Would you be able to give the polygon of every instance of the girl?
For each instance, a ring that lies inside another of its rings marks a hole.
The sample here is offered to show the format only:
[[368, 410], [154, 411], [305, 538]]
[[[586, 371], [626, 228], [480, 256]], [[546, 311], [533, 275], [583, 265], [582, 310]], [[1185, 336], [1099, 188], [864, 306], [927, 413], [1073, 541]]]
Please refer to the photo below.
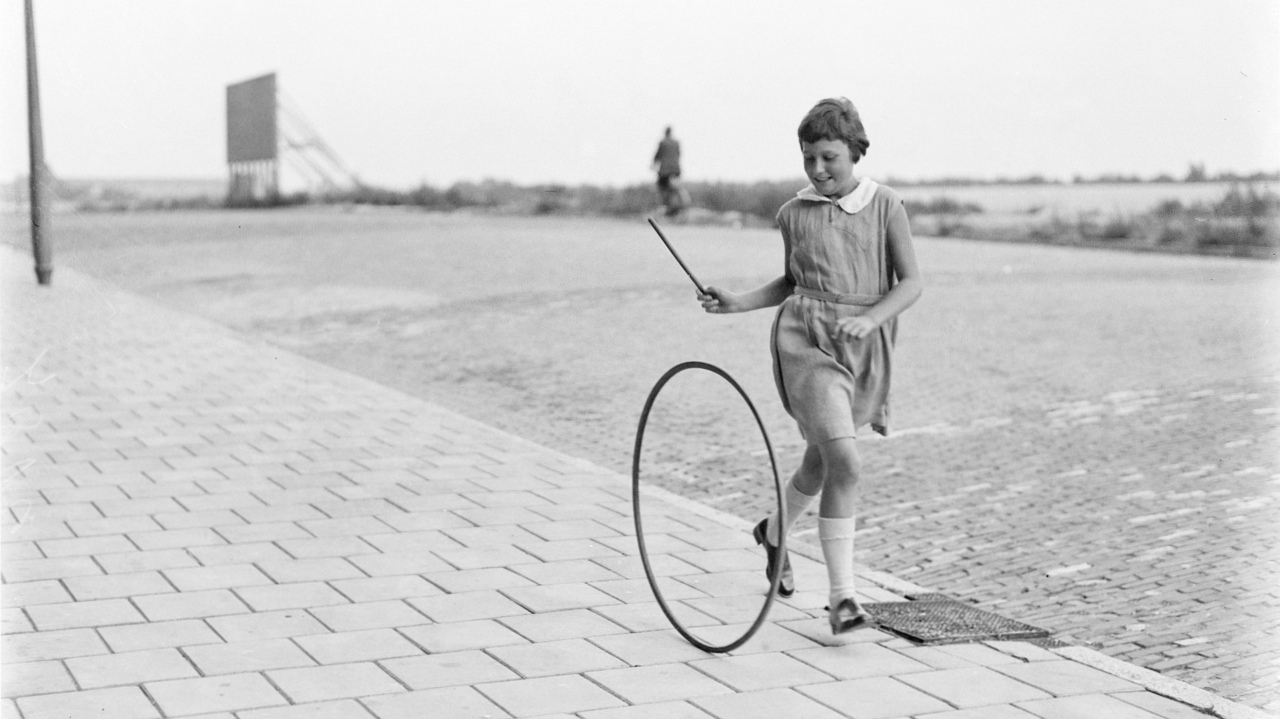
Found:
[[784, 407], [796, 421], [807, 444], [802, 462], [784, 490], [785, 520], [776, 512], [755, 526], [754, 539], [766, 548], [768, 578], [781, 570], [780, 595], [790, 596], [795, 589], [788, 558], [778, 553], [779, 534], [787, 532], [820, 492], [819, 536], [829, 579], [829, 622], [834, 635], [866, 624], [867, 615], [854, 597], [853, 545], [855, 522], [855, 488], [860, 478], [860, 461], [855, 439], [857, 428], [869, 424], [874, 431], [887, 435], [892, 351], [896, 333], [896, 317], [920, 297], [922, 285], [904, 204], [895, 192], [869, 179], [854, 177], [853, 168], [870, 146], [858, 112], [847, 98], [821, 100], [805, 116], [798, 131], [805, 172], [811, 184], [782, 206], [776, 218], [785, 245], [784, 275], [743, 294], [711, 286], [697, 296], [708, 313], [734, 313], [781, 305], [771, 331], [775, 378]]

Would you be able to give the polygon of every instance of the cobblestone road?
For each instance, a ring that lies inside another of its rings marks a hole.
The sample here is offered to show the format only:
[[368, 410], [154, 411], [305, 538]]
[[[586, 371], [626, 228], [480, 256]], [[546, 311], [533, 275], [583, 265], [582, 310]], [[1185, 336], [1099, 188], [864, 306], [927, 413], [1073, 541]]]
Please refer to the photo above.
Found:
[[[1053, 400], [1000, 415], [911, 427], [886, 440], [868, 439], [864, 455], [867, 472], [857, 558], [867, 565], [1051, 630], [1063, 641], [1084, 644], [1244, 702], [1262, 706], [1280, 700], [1276, 664], [1280, 657], [1280, 557], [1274, 541], [1280, 510], [1275, 498], [1280, 475], [1277, 457], [1280, 398], [1274, 379], [1262, 378], [1139, 389]], [[405, 388], [486, 417], [511, 430], [628, 473], [638, 409], [655, 372], [632, 378], [623, 396], [608, 396], [615, 383], [627, 383], [622, 366], [604, 370], [595, 387], [554, 366], [486, 367], [483, 360], [457, 365], [435, 356], [410, 370], [402, 360], [371, 356], [372, 345], [305, 347], [319, 356]], [[650, 421], [644, 467], [651, 482], [744, 517], [762, 516], [774, 501], [759, 433], [726, 387], [682, 376], [667, 386]], [[783, 473], [795, 466], [801, 449], [786, 421], [773, 417]], [[800, 523], [798, 536], [815, 541], [814, 517]], [[715, 407], [725, 414], [712, 420], [689, 409]], [[761, 404], [776, 404], [766, 389], [752, 393]]]
[[[1054, 631], [1062, 640], [1086, 645], [1254, 706], [1280, 709], [1280, 568], [1275, 547], [1280, 481], [1280, 361], [1274, 324], [1280, 274], [1272, 263], [922, 240], [919, 248], [928, 283], [925, 299], [904, 318], [898, 357], [894, 437], [868, 440], [857, 559], [870, 566]], [[608, 222], [247, 214], [155, 229], [145, 220], [68, 218], [62, 260], [130, 288], [565, 451], [629, 473], [636, 417], [652, 382], [670, 365], [690, 358], [711, 361], [733, 372], [760, 406], [785, 474], [802, 448], [774, 395], [768, 368], [768, 313], [711, 319], [700, 314], [683, 279], [643, 228]], [[644, 465], [650, 481], [750, 519], [773, 502], [759, 433], [727, 387], [692, 376], [671, 384], [651, 425]], [[769, 278], [781, 254], [771, 233], [678, 228], [674, 238], [705, 282], [743, 288]], [[814, 533], [811, 516], [798, 526], [801, 538]]]

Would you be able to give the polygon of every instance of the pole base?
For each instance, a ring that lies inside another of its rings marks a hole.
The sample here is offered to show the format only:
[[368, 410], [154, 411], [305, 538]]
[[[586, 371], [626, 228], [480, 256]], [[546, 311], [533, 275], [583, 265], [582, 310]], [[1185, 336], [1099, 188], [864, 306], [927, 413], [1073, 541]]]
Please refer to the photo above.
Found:
[[37, 267], [35, 270], [37, 279], [39, 285], [50, 285], [53, 271], [53, 268], [41, 268]]

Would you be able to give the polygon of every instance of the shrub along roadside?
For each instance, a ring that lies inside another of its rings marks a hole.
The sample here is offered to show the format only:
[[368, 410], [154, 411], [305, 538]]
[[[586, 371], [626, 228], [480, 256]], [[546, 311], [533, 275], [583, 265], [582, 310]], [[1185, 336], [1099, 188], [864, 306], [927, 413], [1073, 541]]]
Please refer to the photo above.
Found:
[[1214, 202], [1185, 204], [1177, 200], [1167, 200], [1146, 213], [1103, 213], [1099, 211], [1079, 212], [1074, 217], [1041, 210], [1025, 214], [988, 215], [973, 207], [962, 208], [942, 197], [916, 206], [911, 213], [913, 232], [919, 235], [1005, 241], [1027, 241], [1051, 244], [1229, 255], [1275, 259], [1280, 253], [1280, 195], [1252, 183], [1234, 183], [1221, 198]]
[[[1236, 181], [1217, 202], [1184, 204], [1173, 198], [1144, 213], [1105, 215], [1098, 211], [1078, 213], [1073, 217], [1038, 208], [1015, 214], [988, 214], [979, 204], [958, 201], [945, 195], [906, 202], [914, 232], [918, 235], [1168, 251], [1275, 257], [1280, 246], [1280, 198], [1264, 184]], [[334, 204], [416, 207], [436, 211], [468, 210], [502, 214], [636, 217], [659, 212], [660, 201], [655, 187], [649, 183], [615, 187], [551, 185], [521, 186], [506, 181], [486, 180], [479, 182], [458, 182], [444, 190], [425, 184], [406, 191], [367, 186], [317, 197], [297, 193], [249, 204], [257, 207]], [[778, 208], [807, 183], [799, 179], [745, 183], [721, 182], [685, 182], [694, 206], [680, 220], [691, 223], [770, 226]], [[179, 199], [138, 198], [108, 193], [88, 197], [73, 191], [61, 199], [83, 210], [158, 210], [207, 209], [225, 206], [225, 199], [204, 197]]]

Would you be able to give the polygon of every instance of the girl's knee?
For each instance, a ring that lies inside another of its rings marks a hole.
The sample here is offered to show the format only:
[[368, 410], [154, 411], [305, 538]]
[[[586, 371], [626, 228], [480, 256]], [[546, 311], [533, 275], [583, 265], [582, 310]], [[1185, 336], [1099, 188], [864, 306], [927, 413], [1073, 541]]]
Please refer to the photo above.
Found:
[[841, 518], [853, 516], [856, 498], [856, 487], [859, 480], [860, 463], [855, 443], [852, 438], [834, 440], [821, 445], [824, 463], [824, 482], [820, 512], [820, 516], [830, 518]]
[[837, 438], [823, 444], [819, 445], [827, 476], [835, 475], [842, 476], [852, 475], [855, 481], [860, 471], [861, 463], [855, 438]]
[[791, 475], [791, 482], [801, 493], [812, 496], [822, 491], [825, 472], [823, 471], [822, 454], [815, 443], [805, 447], [804, 454], [800, 459], [800, 466], [796, 468], [795, 474]]

